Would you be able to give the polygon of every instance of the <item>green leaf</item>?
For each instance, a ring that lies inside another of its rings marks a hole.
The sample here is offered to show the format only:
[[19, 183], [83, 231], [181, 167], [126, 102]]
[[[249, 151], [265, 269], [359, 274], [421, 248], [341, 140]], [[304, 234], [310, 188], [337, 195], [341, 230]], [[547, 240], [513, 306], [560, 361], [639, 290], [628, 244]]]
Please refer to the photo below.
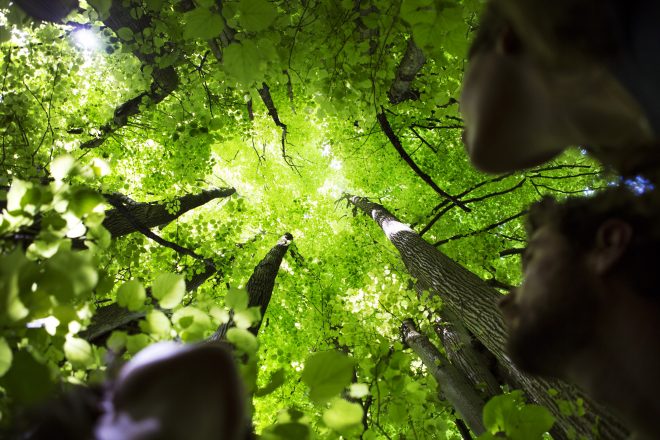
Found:
[[336, 398], [331, 402], [330, 406], [323, 414], [323, 422], [329, 427], [337, 431], [342, 432], [361, 424], [363, 415], [363, 410], [361, 405], [357, 403], [352, 403], [340, 398]]
[[105, 200], [102, 196], [92, 189], [86, 188], [78, 188], [72, 195], [69, 206], [71, 210], [78, 218], [82, 218], [83, 216], [92, 212], [98, 205], [102, 204]]
[[270, 394], [273, 392], [283, 384], [285, 380], [285, 373], [283, 369], [280, 369], [271, 375], [269, 382], [265, 387], [259, 389], [255, 392], [255, 396], [260, 397]]
[[370, 393], [368, 385], [363, 383], [352, 383], [350, 386], [349, 393], [352, 398], [360, 399], [369, 395]]
[[240, 312], [246, 310], [249, 302], [248, 293], [246, 289], [229, 288], [227, 293], [225, 297], [225, 305], [236, 312]]
[[246, 330], [234, 327], [227, 330], [227, 340], [236, 346], [237, 349], [251, 356], [252, 355], [256, 354], [258, 346], [257, 338], [253, 334]]
[[138, 334], [136, 335], [131, 335], [127, 336], [126, 341], [126, 348], [128, 354], [133, 355], [137, 353], [144, 348], [146, 348], [153, 341], [147, 335], [143, 334]]
[[97, 11], [100, 20], [104, 20], [109, 17], [110, 13], [110, 9], [112, 4], [112, 0], [88, 0], [88, 3]]
[[243, 28], [250, 32], [257, 32], [262, 30], [271, 25], [277, 16], [277, 10], [271, 3], [266, 0], [240, 0], [238, 4], [238, 10], [240, 14], [239, 20]]
[[310, 398], [317, 403], [322, 403], [339, 394], [351, 381], [353, 374], [354, 360], [345, 355], [336, 351], [328, 351], [316, 353], [307, 358], [302, 375], [302, 380], [310, 387]]
[[12, 351], [9, 345], [4, 337], [0, 337], [0, 377], [4, 376], [10, 368], [12, 363], [13, 355]]
[[148, 323], [149, 332], [158, 336], [165, 337], [169, 336], [171, 329], [171, 324], [169, 318], [162, 312], [158, 310], [153, 310], [147, 314], [146, 318], [146, 322]]
[[30, 310], [26, 308], [20, 296], [25, 286], [21, 281], [21, 276], [26, 270], [30, 270], [33, 264], [28, 261], [18, 247], [14, 252], [5, 256], [0, 256], [0, 305], [0, 324], [10, 323], [11, 324], [21, 320], [29, 315]]
[[113, 331], [107, 341], [106, 340], [106, 345], [108, 349], [115, 353], [119, 353], [126, 346], [127, 338], [127, 333], [123, 331]]
[[214, 330], [214, 326], [208, 314], [194, 307], [189, 306], [177, 310], [172, 316], [172, 322], [184, 341], [196, 341], [204, 339], [211, 330]]
[[7, 194], [7, 210], [10, 212], [18, 211], [22, 210], [23, 206], [22, 201], [23, 197], [32, 186], [29, 182], [26, 182], [19, 179], [14, 179], [11, 184], [10, 188]]
[[39, 362], [29, 353], [24, 350], [20, 350], [14, 354], [13, 362], [10, 369], [0, 380], [0, 386], [4, 387], [8, 394], [11, 395], [14, 402], [26, 405], [31, 405], [42, 400], [50, 394], [54, 386], [51, 376], [50, 369], [45, 365]]
[[308, 440], [312, 438], [309, 426], [301, 423], [289, 422], [291, 423], [279, 423], [264, 430], [261, 437], [264, 440]]
[[75, 368], [86, 368], [92, 366], [95, 360], [91, 345], [83, 339], [75, 337], [67, 337], [67, 338], [64, 344], [64, 352], [67, 359]]
[[184, 27], [183, 38], [187, 40], [198, 39], [209, 40], [219, 35], [224, 30], [224, 23], [221, 16], [204, 7], [200, 7], [188, 12], [183, 15]]
[[141, 282], [134, 280], [129, 280], [120, 286], [117, 292], [117, 301], [120, 306], [128, 308], [131, 311], [136, 311], [142, 308], [146, 299], [146, 292]]
[[542, 439], [542, 434], [550, 430], [554, 423], [554, 418], [550, 412], [544, 407], [537, 405], [525, 405], [520, 411], [517, 417], [517, 424], [509, 428], [508, 433], [513, 440]]
[[263, 74], [262, 69], [264, 68], [260, 54], [254, 42], [247, 40], [241, 44], [233, 43], [228, 46], [224, 51], [223, 64], [225, 71], [239, 82], [246, 86], [250, 86], [263, 78]]
[[116, 33], [119, 38], [125, 41], [129, 41], [133, 39], [134, 34], [132, 30], [127, 27], [123, 27], [118, 29]]
[[152, 288], [152, 293], [155, 298], [158, 299], [161, 307], [169, 309], [173, 308], [180, 304], [185, 294], [185, 280], [181, 275], [169, 273], [162, 273], [155, 278]]
[[71, 171], [75, 168], [76, 162], [74, 157], [70, 155], [62, 155], [54, 159], [50, 164], [50, 170], [51, 174], [55, 180], [61, 180], [68, 176]]
[[484, 407], [483, 412], [483, 419], [484, 425], [491, 433], [496, 434], [499, 432], [505, 432], [505, 428], [511, 423], [517, 411], [517, 396], [520, 396], [519, 391], [517, 392], [495, 396], [488, 401]]
[[240, 328], [247, 329], [256, 324], [260, 322], [261, 318], [260, 307], [251, 307], [247, 309], [234, 314], [233, 319], [236, 326]]

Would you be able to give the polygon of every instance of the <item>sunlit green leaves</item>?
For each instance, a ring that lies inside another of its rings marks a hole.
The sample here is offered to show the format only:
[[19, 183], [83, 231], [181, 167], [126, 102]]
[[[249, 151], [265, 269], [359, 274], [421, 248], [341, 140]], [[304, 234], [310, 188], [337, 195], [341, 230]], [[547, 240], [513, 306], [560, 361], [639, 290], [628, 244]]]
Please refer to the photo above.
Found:
[[160, 306], [164, 308], [173, 308], [179, 305], [185, 293], [185, 281], [181, 275], [169, 273], [162, 273], [155, 278], [152, 288], [152, 293], [155, 298], [159, 300]]
[[4, 337], [0, 337], [0, 378], [8, 371], [11, 366], [12, 361], [13, 357], [12, 351], [7, 341]]
[[184, 14], [184, 30], [183, 37], [188, 40], [193, 39], [200, 39], [207, 40], [218, 36], [222, 31], [224, 27], [224, 23], [222, 17], [205, 7], [198, 7], [191, 11]]
[[240, 0], [238, 4], [238, 10], [240, 14], [240, 23], [245, 30], [253, 32], [260, 31], [268, 27], [275, 19], [277, 15], [277, 10], [268, 0]]
[[341, 353], [334, 351], [327, 351], [313, 354], [306, 360], [304, 369], [302, 375], [302, 380], [307, 384], [310, 389], [310, 397], [314, 402], [321, 403], [326, 401], [339, 394], [350, 382], [353, 374], [354, 362], [351, 358]]
[[227, 340], [236, 346], [238, 350], [239, 350], [249, 355], [254, 355], [258, 347], [258, 343], [256, 338], [253, 334], [248, 331], [244, 329], [234, 327], [227, 330]]
[[28, 315], [29, 311], [25, 306], [21, 298], [21, 293], [28, 287], [22, 282], [21, 275], [26, 269], [30, 271], [30, 264], [18, 248], [13, 253], [5, 256], [0, 256], [0, 297], [0, 323], [5, 324], [10, 324], [20, 320]]
[[91, 345], [83, 339], [75, 337], [68, 337], [64, 344], [64, 352], [67, 359], [70, 362], [77, 368], [84, 368], [92, 366], [95, 360]]
[[117, 292], [117, 301], [120, 306], [125, 307], [132, 311], [140, 310], [143, 306], [146, 298], [146, 292], [142, 283], [136, 280], [129, 280], [120, 286]]
[[53, 160], [50, 165], [51, 175], [57, 180], [61, 180], [68, 176], [70, 172], [74, 169], [76, 165], [74, 156], [68, 155], [61, 155]]
[[147, 314], [146, 319], [147, 326], [145, 330], [153, 335], [158, 337], [165, 338], [170, 335], [171, 328], [171, 324], [169, 318], [162, 312], [158, 310], [153, 310]]
[[536, 405], [529, 405], [524, 403], [521, 391], [515, 391], [508, 394], [493, 397], [484, 407], [483, 412], [483, 421], [490, 434], [504, 433], [512, 440], [526, 440], [541, 439], [543, 434], [549, 430], [554, 423], [554, 418], [546, 408]]
[[255, 43], [250, 40], [248, 40], [240, 44], [232, 43], [224, 50], [224, 67], [227, 72], [239, 82], [246, 85], [251, 85], [263, 78], [263, 60]]
[[197, 308], [189, 306], [177, 310], [172, 316], [172, 322], [183, 340], [188, 342], [197, 341], [205, 338], [209, 332], [215, 329], [208, 314], [205, 313]]
[[341, 398], [336, 398], [330, 403], [330, 407], [323, 412], [323, 422], [329, 427], [340, 432], [344, 432], [350, 428], [357, 426], [361, 423], [363, 415], [363, 410], [361, 404], [349, 402]]
[[248, 300], [249, 302], [248, 294], [246, 289], [230, 288], [227, 292], [225, 299], [225, 305], [236, 312], [240, 312], [246, 310], [248, 306]]

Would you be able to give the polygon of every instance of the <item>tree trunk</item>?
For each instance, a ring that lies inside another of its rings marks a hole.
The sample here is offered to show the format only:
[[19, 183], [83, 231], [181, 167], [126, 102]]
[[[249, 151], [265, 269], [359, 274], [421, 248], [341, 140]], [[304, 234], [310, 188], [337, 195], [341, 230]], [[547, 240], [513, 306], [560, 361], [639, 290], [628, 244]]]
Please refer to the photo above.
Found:
[[[78, 335], [90, 342], [97, 343], [112, 332], [137, 320], [142, 318], [147, 314], [143, 311], [132, 311], [120, 306], [116, 302], [105, 306], [99, 307], [96, 311], [89, 326]], [[190, 281], [186, 280], [186, 291], [190, 292], [194, 291], [209, 278], [217, 272], [216, 268], [209, 265], [204, 272], [194, 275]], [[150, 297], [150, 288], [148, 291]]]
[[[215, 188], [208, 190], [204, 190], [198, 194], [188, 194], [178, 198], [180, 207], [176, 213], [171, 213], [167, 211], [165, 203], [138, 203], [121, 194], [112, 194], [104, 196], [113, 204], [121, 203], [126, 211], [130, 213], [140, 224], [150, 229], [154, 227], [166, 225], [185, 213], [217, 198], [228, 197], [237, 191], [233, 188]], [[115, 208], [107, 211], [103, 225], [111, 234], [115, 238], [138, 231], [121, 210]]]
[[465, 421], [472, 431], [479, 435], [486, 432], [482, 421], [482, 412], [485, 402], [477, 393], [465, 376], [455, 367], [448, 360], [431, 342], [426, 335], [419, 333], [411, 319], [405, 319], [401, 327], [401, 332], [405, 343], [414, 351], [437, 381], [442, 395], [454, 408], [460, 417]]
[[[494, 373], [498, 362], [465, 327], [461, 321], [448, 310], [443, 310], [438, 323], [435, 327], [436, 334], [439, 336], [449, 360], [453, 365], [467, 377], [475, 389], [479, 390], [487, 400], [501, 393], [501, 386], [506, 381], [499, 380]], [[483, 351], [479, 350], [479, 346]]]
[[[248, 307], [260, 307], [261, 316], [261, 320], [248, 329], [250, 332], [257, 336], [260, 327], [267, 310], [272, 294], [276, 277], [283, 258], [287, 251], [293, 239], [291, 233], [285, 233], [276, 244], [257, 265], [247, 283], [246, 288], [249, 298]], [[208, 340], [213, 341], [224, 340], [228, 329], [235, 325], [230, 319], [230, 322], [220, 325], [218, 329]]]
[[415, 100], [419, 98], [419, 92], [412, 89], [412, 83], [426, 61], [424, 54], [420, 48], [416, 46], [412, 38], [408, 38], [406, 50], [396, 71], [395, 78], [387, 94], [389, 99], [390, 103], [395, 105], [407, 100]]
[[[585, 398], [571, 386], [563, 382], [532, 377], [521, 373], [504, 352], [506, 334], [503, 321], [497, 309], [496, 304], [501, 295], [478, 277], [443, 254], [424, 240], [408, 226], [402, 223], [382, 206], [361, 197], [346, 195], [348, 202], [360, 209], [375, 220], [398, 251], [409, 273], [425, 286], [429, 286], [431, 295], [441, 295], [444, 305], [462, 321], [467, 329], [494, 355], [506, 370], [524, 389], [533, 400], [547, 407], [556, 417], [556, 427], [562, 430], [566, 437], [572, 437], [571, 432], [590, 438], [594, 436], [593, 429], [596, 425], [601, 439], [623, 439], [626, 435], [626, 429], [604, 408]], [[562, 414], [556, 400], [558, 398], [574, 402], [579, 398], [584, 399], [588, 411], [584, 417], [568, 417]], [[547, 391], [552, 388], [558, 391], [557, 397], [551, 397]]]

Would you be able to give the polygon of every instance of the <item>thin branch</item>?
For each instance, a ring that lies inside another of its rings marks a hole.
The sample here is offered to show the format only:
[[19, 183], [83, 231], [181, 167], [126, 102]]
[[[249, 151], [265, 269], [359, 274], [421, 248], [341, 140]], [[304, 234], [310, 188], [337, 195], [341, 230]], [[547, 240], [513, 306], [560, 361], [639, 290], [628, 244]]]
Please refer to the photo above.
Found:
[[163, 238], [154, 233], [140, 222], [120, 200], [115, 198], [106, 198], [107, 201], [120, 212], [137, 231], [161, 245], [169, 248], [180, 254], [187, 255], [204, 262], [207, 265], [213, 266], [211, 260], [191, 250]]
[[437, 148], [436, 148], [432, 145], [424, 138], [417, 132], [413, 126], [409, 127], [413, 133], [419, 140], [430, 148], [433, 152], [437, 154], [438, 152]]
[[518, 255], [522, 254], [525, 250], [525, 248], [508, 248], [510, 249], [506, 249], [499, 252], [499, 256], [502, 257], [514, 255]]
[[[521, 187], [525, 182], [527, 178], [524, 178], [512, 187], [501, 191], [498, 191], [481, 196], [470, 199], [464, 199], [463, 202], [464, 204], [478, 202], [490, 198], [505, 194], [513, 191]], [[447, 207], [438, 212], [426, 226], [422, 230], [419, 234], [421, 236], [425, 233], [448, 211], [456, 205], [449, 204]]]
[[503, 225], [524, 215], [529, 211], [526, 209], [516, 214], [496, 223], [490, 225], [484, 228], [478, 230], [463, 234], [458, 234], [448, 238], [439, 241], [433, 244], [437, 247], [445, 243], [459, 239], [477, 235], [488, 231], [496, 228]]
[[465, 211], [470, 212], [471, 210], [455, 197], [449, 194], [440, 188], [438, 186], [429, 175], [423, 172], [409, 155], [405, 151], [399, 139], [394, 132], [387, 118], [383, 109], [377, 116], [377, 119], [382, 129], [403, 160], [409, 165], [416, 174], [441, 196], [451, 201]]
[[268, 85], [264, 82], [258, 92], [272, 119], [276, 126], [280, 128], [282, 132], [281, 137], [281, 143], [282, 157], [287, 164], [297, 172], [298, 170], [291, 157], [286, 153], [287, 133], [287, 125], [280, 120], [277, 108], [274, 104]]

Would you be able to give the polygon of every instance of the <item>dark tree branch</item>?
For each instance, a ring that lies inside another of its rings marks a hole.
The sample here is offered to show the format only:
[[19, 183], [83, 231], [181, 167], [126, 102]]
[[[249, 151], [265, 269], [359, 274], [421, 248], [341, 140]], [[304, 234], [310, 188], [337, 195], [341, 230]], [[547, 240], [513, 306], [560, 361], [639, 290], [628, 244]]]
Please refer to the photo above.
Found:
[[470, 212], [471, 210], [455, 197], [449, 194], [440, 188], [437, 185], [428, 174], [424, 173], [409, 155], [405, 151], [399, 139], [394, 132], [383, 110], [382, 112], [377, 115], [377, 119], [383, 131], [397, 151], [401, 157], [412, 169], [423, 180], [437, 193], [441, 196], [451, 201], [465, 211]]
[[282, 156], [286, 163], [294, 169], [298, 170], [291, 157], [287, 154], [286, 150], [287, 130], [287, 125], [282, 122], [279, 117], [278, 111], [273, 101], [268, 85], [264, 82], [258, 92], [267, 110], [273, 121], [282, 131], [281, 138], [281, 144]]
[[499, 256], [502, 257], [513, 255], [518, 255], [522, 254], [525, 250], [525, 248], [510, 248], [499, 252]]
[[[237, 191], [233, 188], [214, 188], [209, 190], [204, 190], [198, 194], [187, 194], [178, 198], [180, 208], [174, 213], [168, 212], [166, 203], [162, 202], [152, 203], [137, 203], [123, 194], [113, 194], [105, 195], [106, 199], [121, 203], [124, 209], [128, 211], [139, 224], [149, 229], [168, 224], [185, 213], [217, 198], [229, 197]], [[124, 215], [125, 211], [115, 208], [107, 211], [103, 225], [111, 234], [113, 238], [129, 234], [136, 231], [134, 224]]]
[[417, 132], [413, 126], [409, 127], [413, 133], [419, 140], [430, 148], [433, 152], [437, 154], [438, 153], [438, 149], [432, 145], [424, 138]]
[[126, 218], [133, 228], [162, 246], [167, 247], [182, 255], [187, 255], [204, 262], [208, 265], [214, 265], [211, 261], [205, 257], [191, 250], [163, 238], [152, 232], [149, 228], [142, 224], [140, 222], [123, 203], [121, 200], [117, 199], [109, 198], [108, 202], [113, 206]]
[[[494, 197], [508, 193], [513, 191], [521, 187], [524, 183], [526, 179], [524, 177], [522, 180], [512, 187], [502, 191], [498, 191], [481, 196], [470, 199], [464, 199], [462, 202], [466, 204], [471, 203], [482, 201], [486, 199]], [[447, 204], [445, 208], [438, 212], [426, 226], [420, 232], [420, 236], [425, 234], [443, 215], [456, 205]]]
[[524, 215], [529, 211], [525, 209], [522, 211], [507, 218], [495, 223], [478, 230], [463, 234], [458, 234], [453, 236], [446, 239], [440, 240], [435, 243], [434, 242], [434, 246], [439, 246], [448, 242], [463, 238], [477, 235], [488, 231], [496, 228], [503, 225]]

